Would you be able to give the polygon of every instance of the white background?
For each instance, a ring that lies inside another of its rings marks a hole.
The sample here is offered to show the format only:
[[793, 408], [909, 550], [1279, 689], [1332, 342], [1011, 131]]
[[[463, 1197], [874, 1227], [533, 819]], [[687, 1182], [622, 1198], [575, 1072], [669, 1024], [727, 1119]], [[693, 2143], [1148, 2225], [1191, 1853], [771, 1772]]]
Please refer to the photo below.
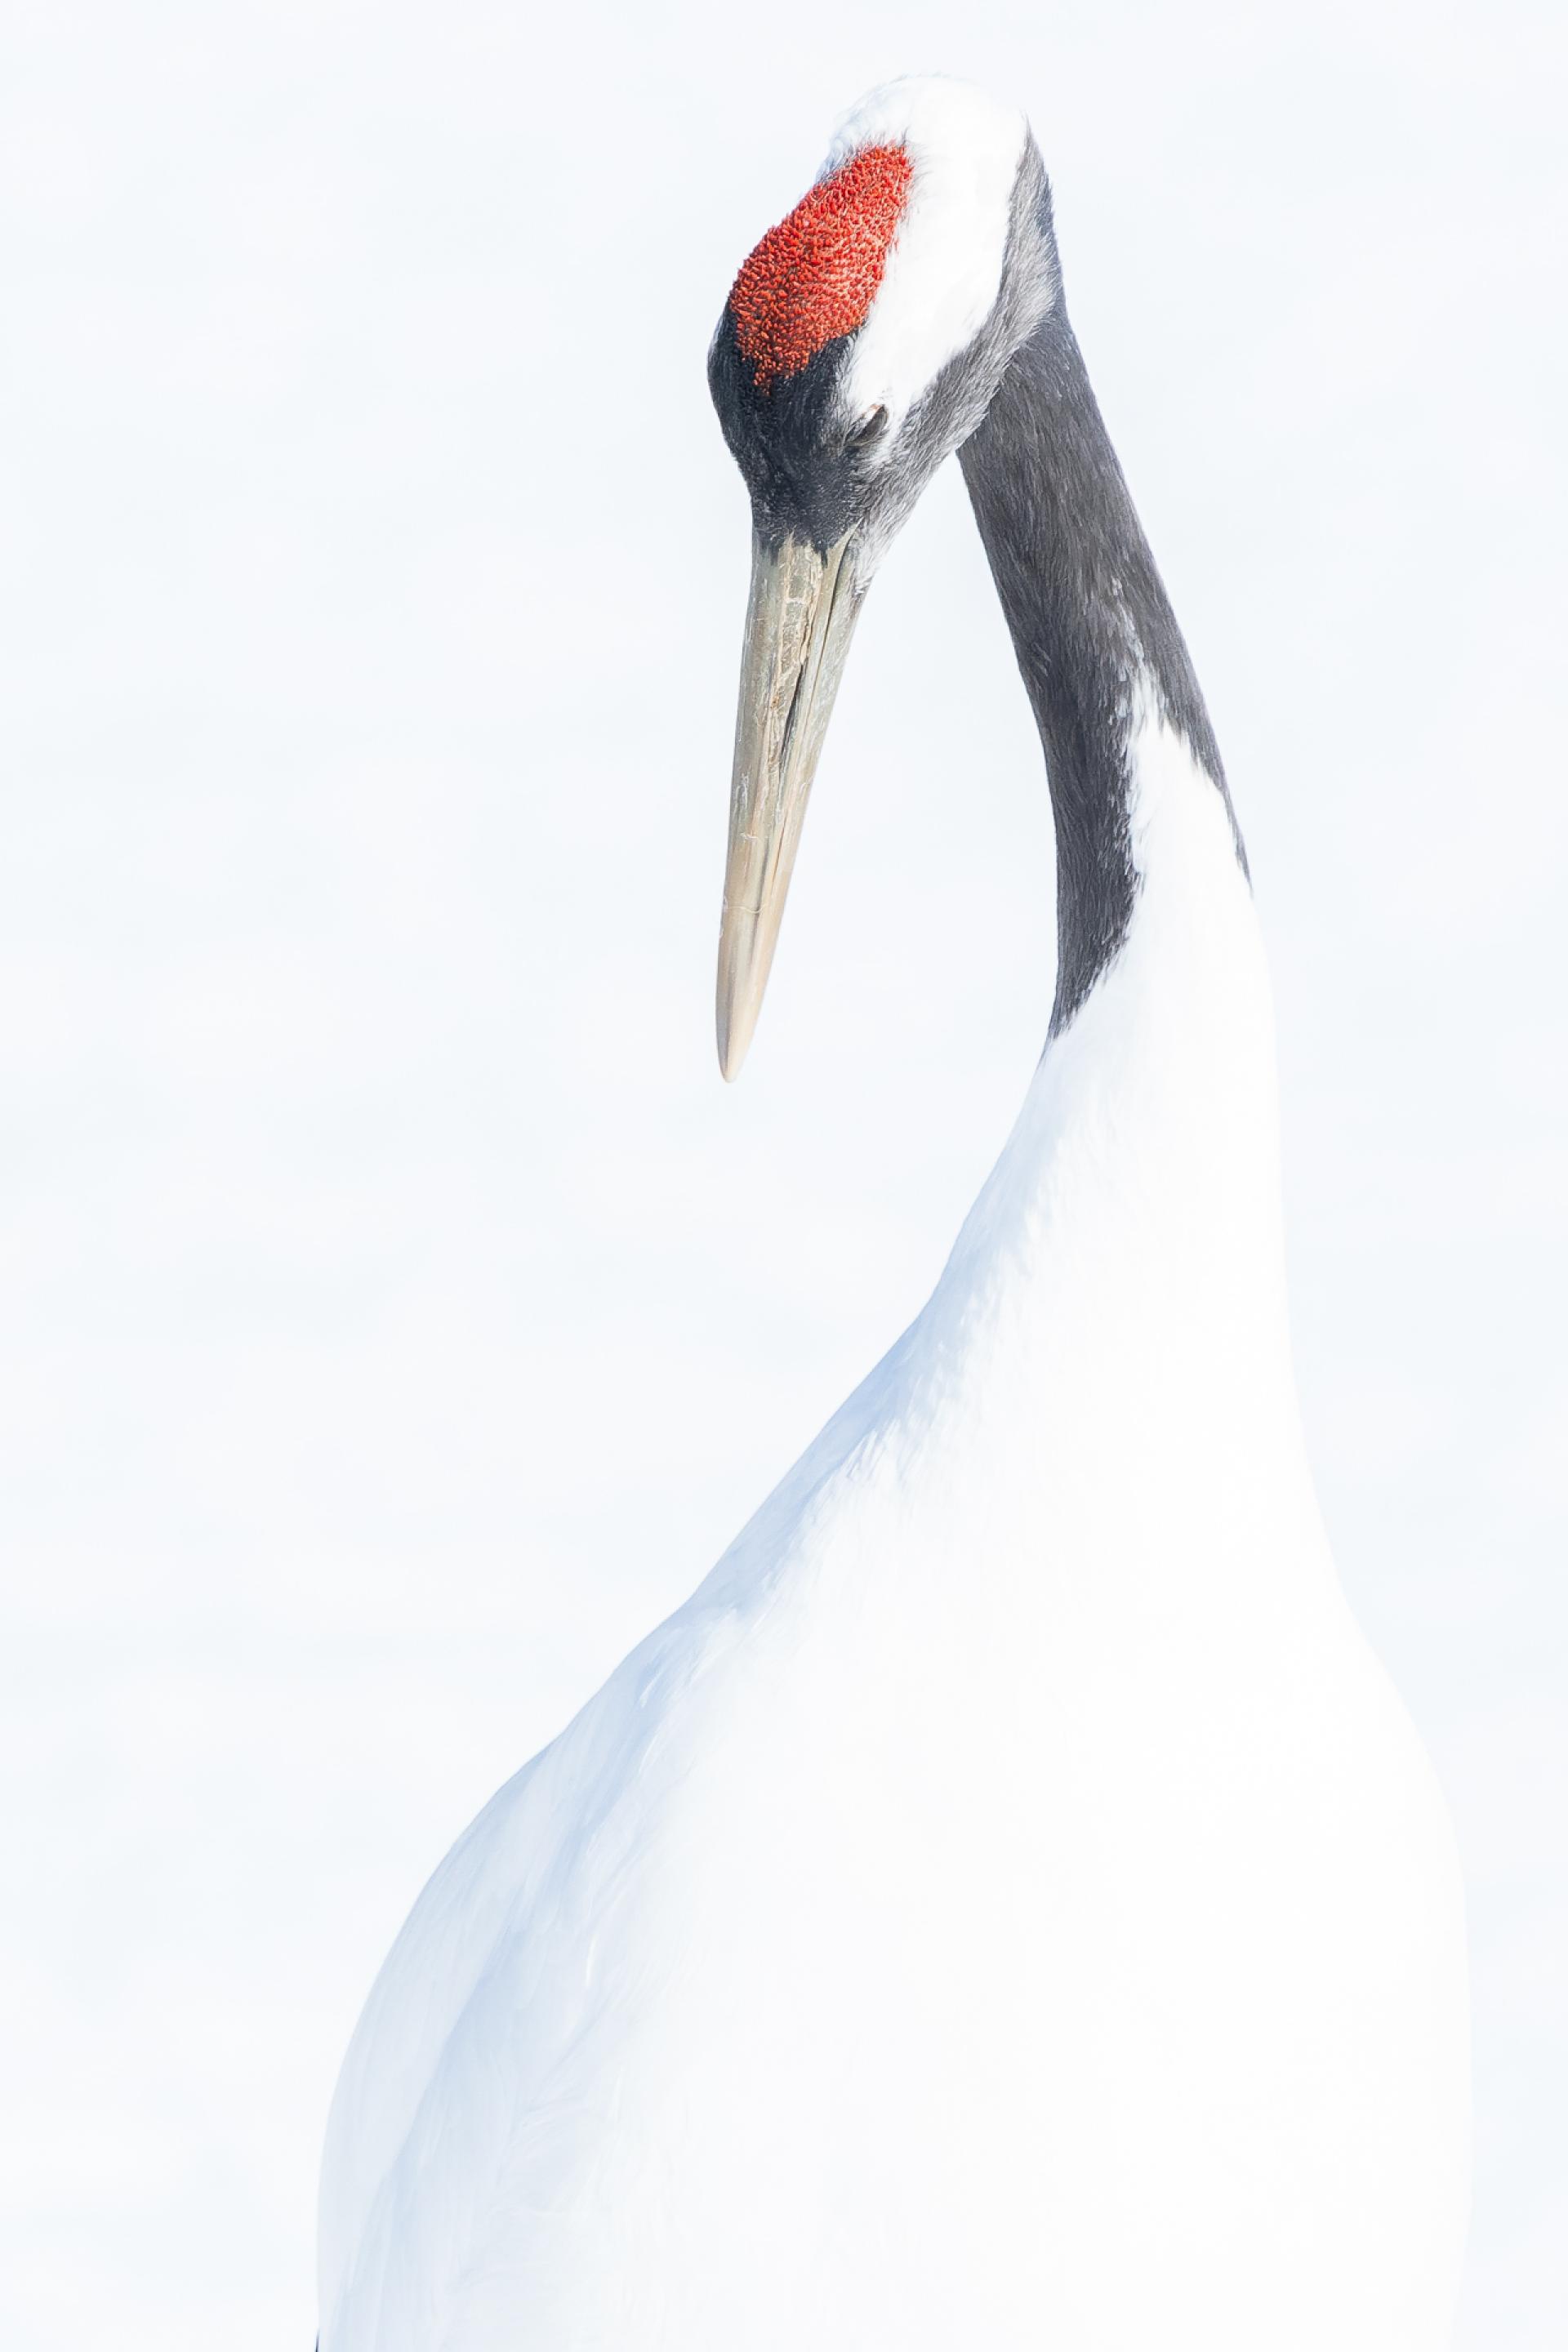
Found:
[[1438, 1760], [1467, 1857], [1476, 1975], [1479, 2181], [1463, 2342], [1477, 2352], [1545, 2352], [1568, 2326], [1568, 1603], [1564, 1598], [1564, 13], [1556, 0], [1331, 0], [631, 7], [298, 0], [12, 0], [1, 69], [4, 807], [0, 828], [0, 1416], [5, 1560], [0, 2338], [16, 2352], [310, 2352], [313, 2171], [335, 2065], [374, 1968], [424, 1875], [467, 1818], [702, 1572], [756, 1500], [921, 1301], [1021, 1097], [1050, 1001], [1051, 853], [1038, 752], [954, 468], [941, 478], [876, 586], [834, 723], [763, 1029], [738, 1088], [716, 1077], [710, 1006], [747, 518], [705, 397], [704, 345], [740, 257], [808, 184], [837, 112], [872, 80], [931, 66], [975, 74], [1027, 106], [1055, 178], [1069, 299], [1099, 391], [1205, 682], [1247, 837], [1278, 987], [1298, 1349], [1311, 1444], [1346, 1583]]

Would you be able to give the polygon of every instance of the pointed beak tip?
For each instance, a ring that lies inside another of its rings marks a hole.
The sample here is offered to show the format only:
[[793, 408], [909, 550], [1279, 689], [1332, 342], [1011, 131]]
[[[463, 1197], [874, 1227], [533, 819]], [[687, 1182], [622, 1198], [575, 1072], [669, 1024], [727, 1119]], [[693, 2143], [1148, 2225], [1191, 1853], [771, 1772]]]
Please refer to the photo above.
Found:
[[718, 1058], [721, 1074], [726, 1084], [732, 1084], [738, 1077], [746, 1058], [750, 1039], [737, 1034], [728, 1021], [721, 1019], [718, 1028], [717, 1042]]

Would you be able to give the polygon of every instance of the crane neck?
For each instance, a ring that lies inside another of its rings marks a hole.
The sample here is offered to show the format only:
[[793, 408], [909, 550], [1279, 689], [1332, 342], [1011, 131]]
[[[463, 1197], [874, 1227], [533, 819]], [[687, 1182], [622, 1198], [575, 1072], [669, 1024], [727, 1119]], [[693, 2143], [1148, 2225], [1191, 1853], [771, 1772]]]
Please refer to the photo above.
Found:
[[1049, 1034], [1054, 1037], [1072, 1022], [1127, 941], [1143, 880], [1135, 849], [1140, 732], [1152, 717], [1179, 737], [1222, 801], [1243, 876], [1247, 866], [1216, 744], [1191, 661], [1101, 417], [1076, 339], [1059, 300], [1012, 360], [983, 422], [960, 451], [961, 464], [1045, 751], [1057, 846], [1058, 978]]
[[1273, 1026], [1262, 941], [1220, 759], [1192, 666], [1092, 394], [1074, 337], [1058, 309], [1016, 354], [982, 425], [961, 451], [967, 484], [1044, 746], [1057, 839], [1058, 981], [1049, 1036], [1014, 1134], [961, 1235], [933, 1304], [932, 1327], [981, 1334], [986, 1297], [1028, 1354], [1051, 1353], [1080, 1381], [1090, 1363], [1108, 1369], [1107, 1416], [1131, 1415], [1142, 1379], [1143, 1426], [1170, 1412], [1173, 1362], [1186, 1368], [1175, 1385], [1247, 1413], [1268, 1392], [1277, 1428], [1293, 1429], [1283, 1293]]

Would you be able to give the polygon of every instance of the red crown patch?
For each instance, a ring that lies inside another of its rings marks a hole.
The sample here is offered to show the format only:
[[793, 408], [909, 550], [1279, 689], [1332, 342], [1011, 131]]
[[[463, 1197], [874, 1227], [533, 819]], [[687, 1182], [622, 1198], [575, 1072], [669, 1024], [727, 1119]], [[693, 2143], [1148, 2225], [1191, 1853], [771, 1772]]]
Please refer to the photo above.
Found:
[[796, 373], [828, 342], [861, 325], [878, 291], [914, 171], [902, 146], [872, 146], [862, 150], [810, 190], [784, 220], [767, 233], [742, 266], [728, 299], [739, 350], [752, 365], [756, 387], [766, 393], [776, 380]]

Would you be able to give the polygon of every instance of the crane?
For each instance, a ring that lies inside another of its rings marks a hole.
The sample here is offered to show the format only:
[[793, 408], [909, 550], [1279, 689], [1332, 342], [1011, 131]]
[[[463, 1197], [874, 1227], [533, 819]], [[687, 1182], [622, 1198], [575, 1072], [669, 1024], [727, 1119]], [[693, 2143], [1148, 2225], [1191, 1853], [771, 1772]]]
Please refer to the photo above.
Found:
[[1438, 2352], [1448, 2337], [1467, 2202], [1467, 2028], [1461, 1893], [1444, 1806], [1413, 1728], [1342, 1599], [1306, 1464], [1286, 1327], [1271, 1010], [1246, 858], [1205, 700], [1090, 388], [1066, 308], [1048, 181], [1026, 118], [965, 84], [933, 77], [873, 90], [839, 124], [818, 181], [742, 264], [711, 344], [710, 386], [754, 523], [718, 976], [719, 1055], [733, 1077], [752, 1038], [835, 689], [874, 572], [936, 467], [956, 452], [1042, 742], [1057, 841], [1058, 978], [1046, 1045], [1014, 1131], [924, 1307], [691, 1595], [478, 1818], [422, 1893], [368, 2000], [332, 2105], [321, 2199], [321, 2352], [951, 2352], [955, 2346], [1061, 2352]]

